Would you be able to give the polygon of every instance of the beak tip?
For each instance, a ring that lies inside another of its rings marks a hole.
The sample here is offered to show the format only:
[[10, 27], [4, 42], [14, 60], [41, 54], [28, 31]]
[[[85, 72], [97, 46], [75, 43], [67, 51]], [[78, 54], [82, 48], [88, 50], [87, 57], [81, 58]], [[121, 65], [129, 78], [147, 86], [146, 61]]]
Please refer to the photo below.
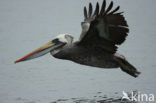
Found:
[[21, 61], [17, 60], [13, 62], [15, 63], [13, 64], [16, 64]]
[[14, 64], [18, 63], [16, 62], [18, 61], [14, 61]]

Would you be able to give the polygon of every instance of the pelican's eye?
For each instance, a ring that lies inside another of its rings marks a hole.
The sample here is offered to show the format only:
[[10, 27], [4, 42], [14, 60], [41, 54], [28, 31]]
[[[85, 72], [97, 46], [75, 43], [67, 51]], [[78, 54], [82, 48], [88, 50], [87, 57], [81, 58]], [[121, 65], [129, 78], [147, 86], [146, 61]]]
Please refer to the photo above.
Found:
[[54, 43], [57, 44], [60, 42], [58, 38], [51, 41]]

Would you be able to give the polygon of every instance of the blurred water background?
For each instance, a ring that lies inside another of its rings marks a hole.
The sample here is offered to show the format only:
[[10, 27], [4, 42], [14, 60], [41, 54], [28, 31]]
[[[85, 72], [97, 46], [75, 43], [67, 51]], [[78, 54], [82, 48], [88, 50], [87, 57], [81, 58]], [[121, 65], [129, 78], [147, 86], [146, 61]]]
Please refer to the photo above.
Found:
[[[120, 99], [122, 96], [122, 91], [128, 92], [137, 91], [156, 95], [156, 46], [156, 10], [156, 0], [112, 0], [115, 2], [115, 6], [120, 5], [121, 9], [120, 10], [125, 12], [124, 15], [128, 22], [130, 28], [130, 32], [125, 43], [121, 45], [118, 52], [124, 54], [130, 62], [138, 68], [143, 73], [138, 78], [134, 78], [121, 71], [120, 69], [100, 69], [93, 67], [85, 66], [74, 63], [70, 61], [54, 59], [50, 54], [33, 60], [17, 64], [14, 64], [14, 61], [51, 40], [57, 35], [61, 33], [67, 33], [71, 34], [78, 40], [81, 30], [80, 22], [83, 20], [83, 7], [87, 5], [91, 1], [94, 5], [98, 0], [28, 0], [0, 0], [0, 103], [98, 103], [121, 103]], [[100, 4], [103, 2], [99, 0]], [[111, 1], [107, 0], [107, 3]]]

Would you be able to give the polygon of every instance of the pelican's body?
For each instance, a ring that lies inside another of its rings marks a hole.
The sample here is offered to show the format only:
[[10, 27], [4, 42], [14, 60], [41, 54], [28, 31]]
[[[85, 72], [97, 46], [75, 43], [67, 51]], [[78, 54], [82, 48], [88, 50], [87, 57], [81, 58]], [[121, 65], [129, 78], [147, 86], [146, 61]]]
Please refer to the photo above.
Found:
[[66, 48], [55, 54], [52, 55], [56, 58], [68, 60], [70, 60], [80, 64], [91, 66], [103, 68], [115, 68], [119, 67], [118, 63], [115, 60], [116, 56], [115, 58], [114, 54], [111, 54], [105, 51], [100, 50], [96, 50], [92, 48], [86, 48], [82, 46], [78, 46], [77, 43], [73, 43], [73, 44]]
[[81, 24], [82, 28], [82, 33], [81, 33], [79, 41], [73, 42], [73, 38], [71, 35], [67, 34], [62, 34], [58, 36], [51, 41], [49, 42], [45, 45], [32, 52], [20, 59], [16, 61], [15, 62], [15, 63], [32, 59], [43, 55], [49, 52], [56, 58], [74, 61], [74, 62], [85, 65], [102, 68], [116, 68], [120, 67], [123, 71], [129, 74], [134, 77], [136, 77], [140, 74], [135, 67], [128, 62], [123, 55], [121, 55], [116, 52], [118, 47], [116, 46], [121, 44], [124, 42], [129, 30], [127, 23], [124, 17], [121, 12], [116, 12], [119, 10], [119, 6], [112, 10], [113, 5], [112, 1], [106, 10], [106, 2], [107, 1], [103, 0], [103, 3], [101, 7], [101, 11], [100, 8], [99, 4], [97, 1], [96, 7], [94, 13], [93, 12], [92, 4], [90, 2], [88, 13], [86, 7], [84, 7], [84, 20]]

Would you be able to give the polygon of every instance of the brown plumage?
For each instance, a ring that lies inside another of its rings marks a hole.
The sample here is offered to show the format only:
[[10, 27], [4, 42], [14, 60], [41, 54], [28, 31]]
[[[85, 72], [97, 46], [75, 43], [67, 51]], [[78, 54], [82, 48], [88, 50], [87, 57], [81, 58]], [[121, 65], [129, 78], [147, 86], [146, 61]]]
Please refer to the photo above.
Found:
[[[119, 6], [112, 10], [113, 4], [113, 2], [112, 1], [106, 10], [106, 2], [107, 1], [103, 0], [103, 3], [99, 14], [99, 4], [97, 1], [96, 7], [93, 15], [92, 12], [92, 6], [91, 2], [89, 5], [89, 9], [88, 14], [85, 6], [84, 9], [84, 21], [82, 24], [82, 25], [86, 25], [88, 23], [90, 26], [83, 29], [89, 28], [87, 32], [85, 31], [87, 30], [82, 30], [82, 33], [80, 37], [80, 41], [82, 41], [78, 44], [83, 45], [96, 45], [104, 47], [105, 45], [105, 49], [112, 53], [116, 52], [117, 46], [115, 45], [119, 45], [123, 43], [124, 42], [128, 32], [129, 32], [128, 26], [126, 21], [123, 15], [122, 16], [122, 12], [116, 12], [118, 11], [120, 7]], [[95, 39], [102, 39], [98, 42], [94, 43], [88, 42], [91, 41], [98, 41]]]
[[29, 60], [43, 55], [49, 52], [56, 58], [74, 61], [74, 62], [85, 65], [102, 68], [116, 68], [120, 67], [122, 71], [123, 71], [129, 74], [134, 77], [137, 77], [140, 73], [134, 66], [127, 61], [123, 55], [117, 53], [117, 46], [123, 43], [124, 42], [129, 31], [128, 25], [123, 15], [122, 16], [123, 12], [118, 12], [120, 7], [118, 5], [114, 10], [113, 7], [113, 1], [109, 4], [107, 8], [106, 7], [106, 0], [103, 0], [103, 4], [102, 5], [100, 9], [100, 7], [98, 2], [97, 2], [95, 10], [93, 10], [93, 7], [91, 3], [89, 3], [89, 8], [84, 7], [84, 20], [81, 24], [82, 28], [82, 33], [81, 33], [79, 41], [73, 42], [73, 37], [70, 35], [65, 34], [61, 35], [60, 35], [50, 42], [38, 49], [18, 60], [14, 62], [16, 63], [22, 61]]
[[113, 8], [113, 3], [112, 1], [109, 5], [107, 9], [106, 6], [106, 1], [104, 0], [100, 10], [100, 8], [99, 4], [97, 1], [96, 7], [93, 14], [93, 8], [91, 3], [89, 3], [88, 13], [86, 7], [84, 7], [84, 20], [81, 24], [82, 28], [82, 32], [80, 36], [80, 40], [74, 43], [70, 46], [66, 48], [65, 48], [58, 53], [53, 56], [57, 58], [70, 60], [80, 64], [86, 65], [103, 68], [115, 68], [120, 67], [122, 71], [123, 71], [129, 74], [134, 77], [136, 77], [140, 74], [135, 67], [130, 64], [125, 58], [124, 56], [117, 53], [116, 54], [117, 49], [118, 48], [116, 47], [124, 42], [126, 37], [129, 30], [127, 23], [123, 15], [121, 14], [124, 12], [118, 12], [118, 11], [120, 7], [118, 5], [115, 9], [111, 9]]

